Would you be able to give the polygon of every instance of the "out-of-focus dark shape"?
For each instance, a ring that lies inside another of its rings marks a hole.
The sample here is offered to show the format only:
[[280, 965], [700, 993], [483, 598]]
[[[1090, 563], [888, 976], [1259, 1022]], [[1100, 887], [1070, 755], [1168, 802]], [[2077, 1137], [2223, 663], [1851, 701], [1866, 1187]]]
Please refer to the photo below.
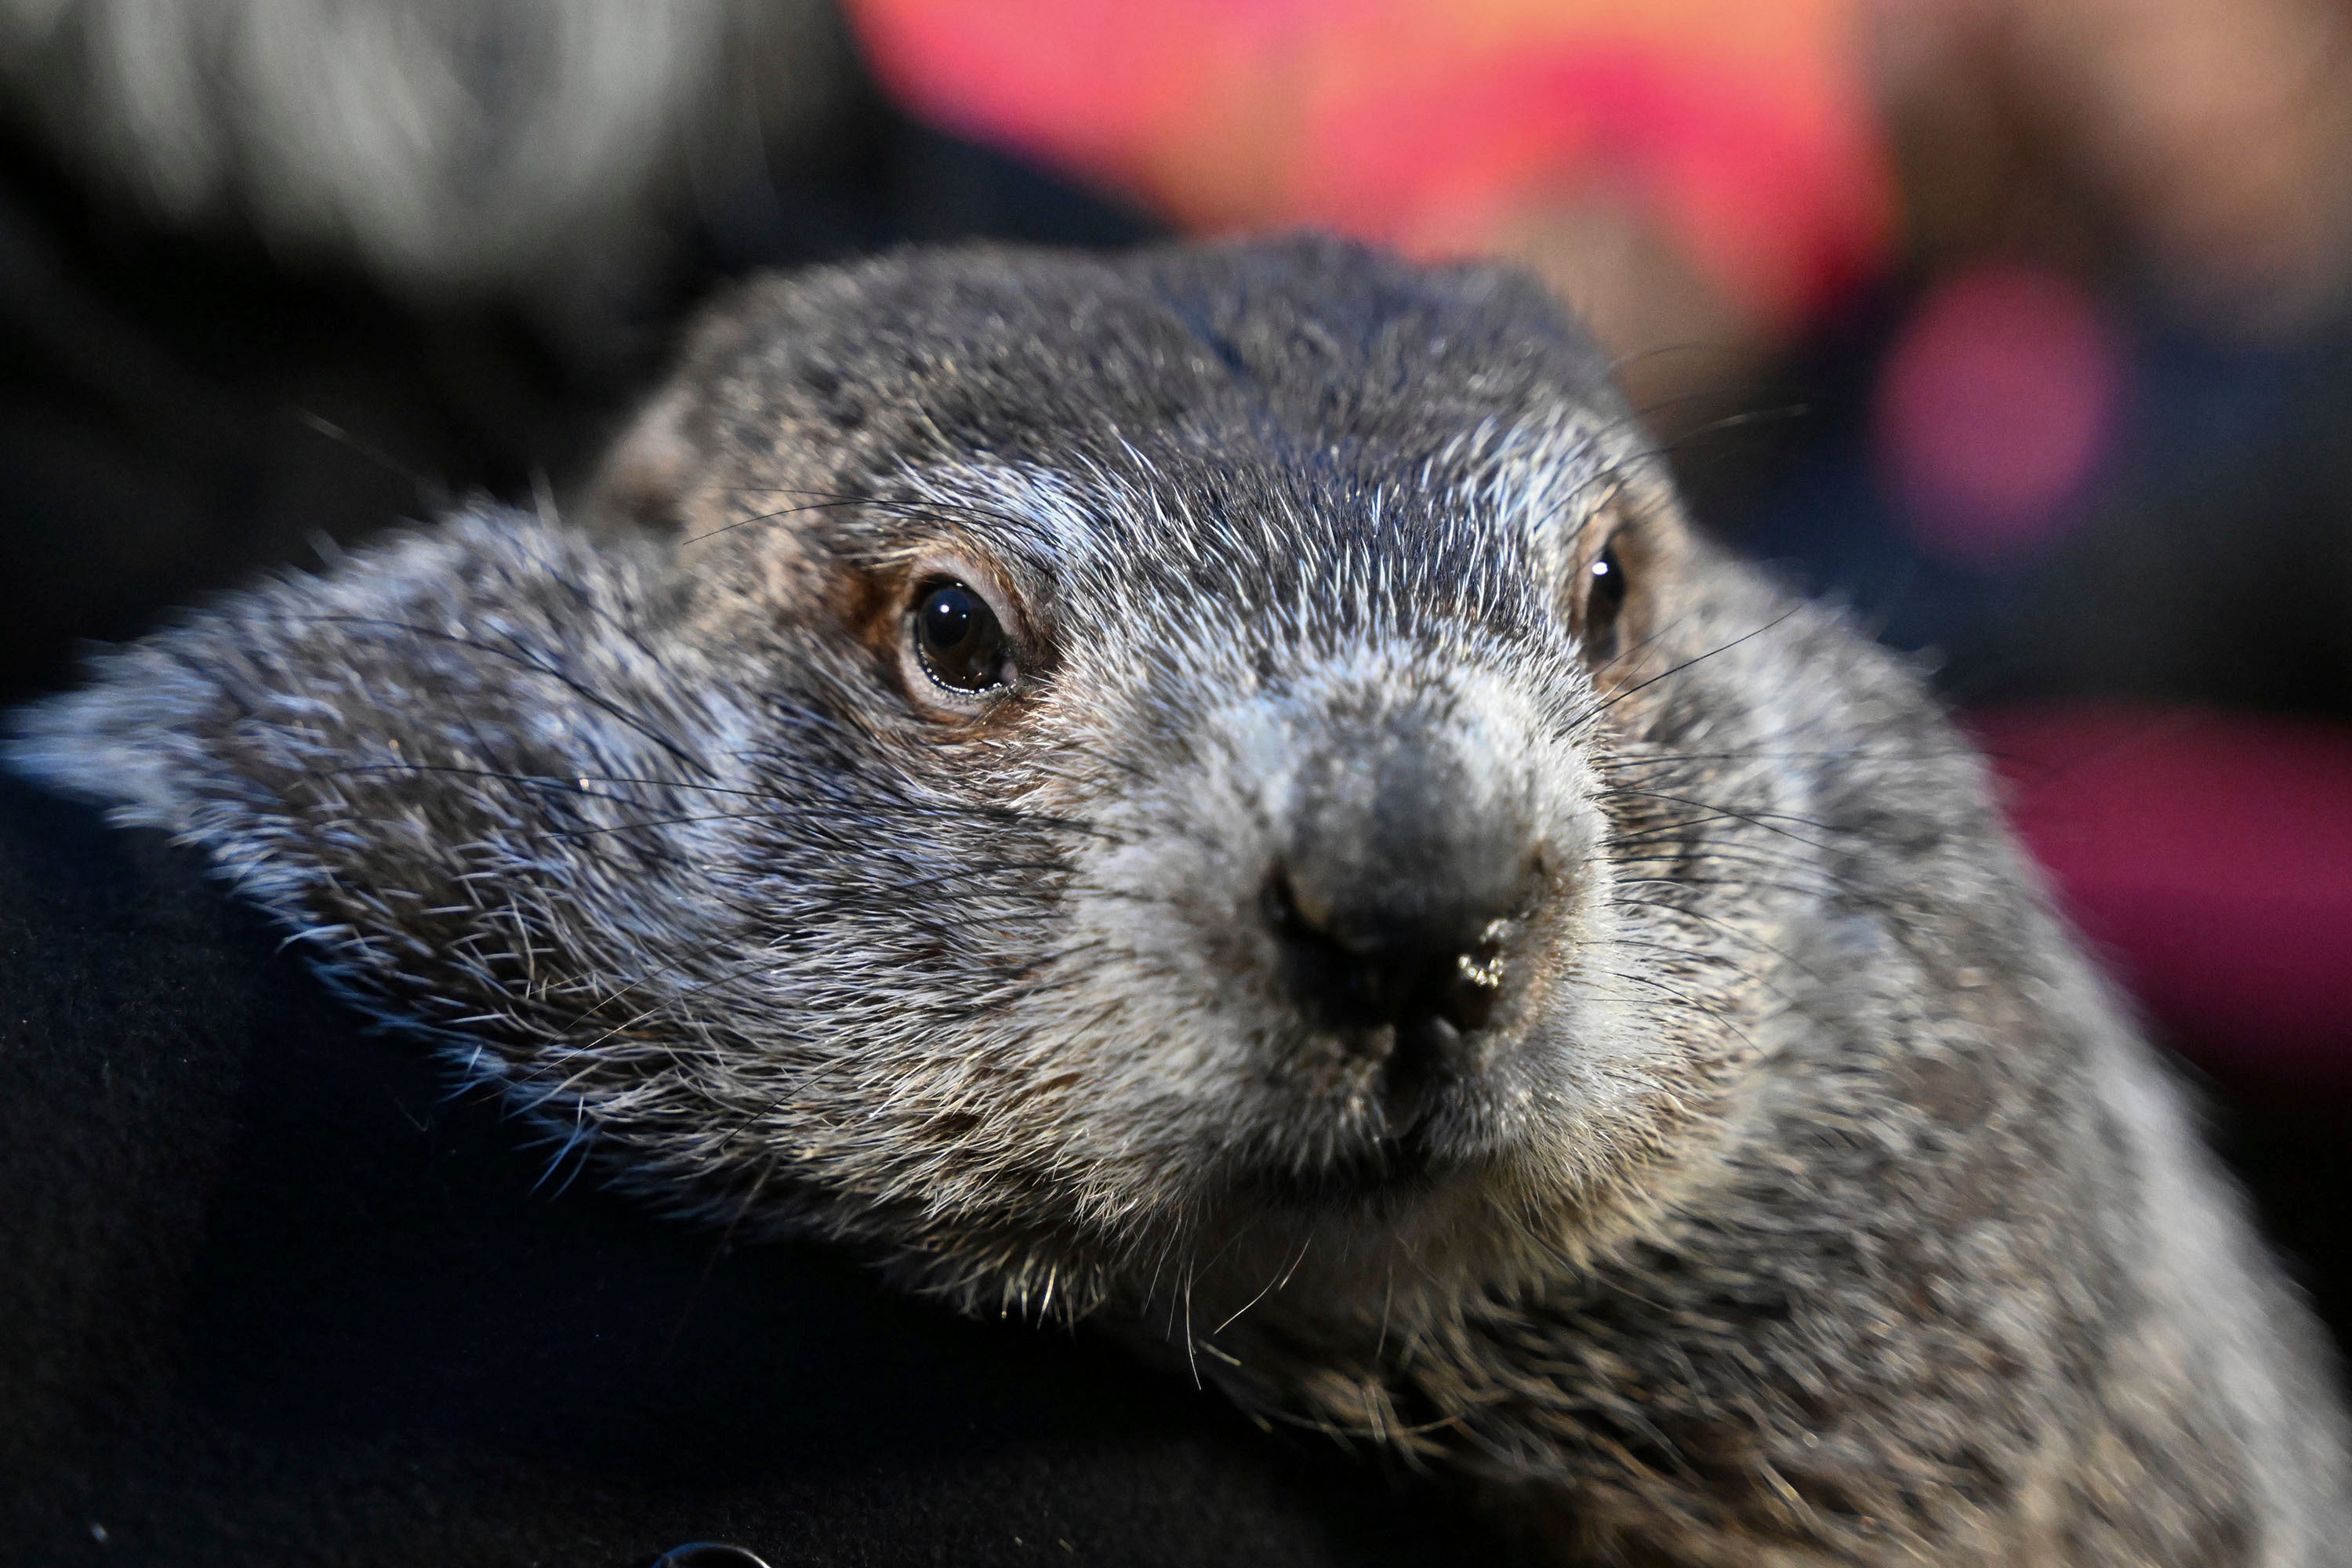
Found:
[[814, 5], [408, 5], [391, 0], [208, 0], [178, 8], [110, 0], [0, 0], [0, 701], [61, 679], [80, 640], [131, 636], [159, 611], [277, 563], [317, 563], [346, 542], [472, 491], [556, 499], [664, 353], [677, 320], [719, 280], [749, 268], [833, 259], [898, 242], [992, 236], [1074, 244], [1112, 244], [1147, 232], [1138, 219], [1005, 156], [913, 123], [873, 91], [829, 8]]
[[433, 305], [499, 300], [560, 328], [593, 332], [670, 258], [698, 198], [738, 190], [767, 166], [795, 167], [818, 153], [851, 79], [846, 43], [829, 8], [814, 0], [684, 0], [651, 6], [626, 0], [0, 0], [0, 78], [17, 119], [86, 188], [174, 232], [254, 239], [291, 265], [350, 264], [404, 298]]
[[1685, 467], [1702, 515], [1813, 591], [1845, 600], [1890, 643], [1930, 654], [1942, 684], [1960, 702], [2130, 700], [2352, 717], [2352, 343], [2319, 337], [2293, 350], [2223, 345], [2167, 321], [2147, 303], [2107, 296], [2101, 313], [2120, 377], [2112, 428], [2082, 489], [2022, 539], [1999, 511], [1958, 507], [1959, 491], [1943, 492], [1944, 512], [1926, 514], [1887, 450], [1887, 382], [1918, 319], [1912, 301], [1899, 299], [1790, 374], [1789, 398], [1804, 415], [1690, 444]]

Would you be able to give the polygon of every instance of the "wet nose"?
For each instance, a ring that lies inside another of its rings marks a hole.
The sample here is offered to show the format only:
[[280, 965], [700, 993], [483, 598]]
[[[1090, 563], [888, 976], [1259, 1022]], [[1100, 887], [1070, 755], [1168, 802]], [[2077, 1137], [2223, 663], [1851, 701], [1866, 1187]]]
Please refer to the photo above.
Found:
[[1438, 1023], [1465, 1034], [1487, 1023], [1500, 989], [1499, 924], [1528, 901], [1539, 868], [1524, 804], [1429, 735], [1409, 730], [1357, 744], [1304, 770], [1286, 847], [1265, 889], [1266, 914], [1281, 948], [1286, 981], [1301, 1010], [1325, 1026], [1356, 1032], [1392, 1024], [1402, 1033]]

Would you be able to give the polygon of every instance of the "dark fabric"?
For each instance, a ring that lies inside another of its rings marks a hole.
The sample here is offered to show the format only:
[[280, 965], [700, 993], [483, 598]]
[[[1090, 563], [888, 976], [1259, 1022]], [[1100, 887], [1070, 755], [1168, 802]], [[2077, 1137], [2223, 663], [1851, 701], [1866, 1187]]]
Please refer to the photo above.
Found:
[[889, 1293], [849, 1261], [816, 1248], [740, 1247], [602, 1193], [481, 1101], [448, 1099], [444, 1076], [413, 1043], [364, 1032], [259, 925], [154, 835], [115, 833], [86, 809], [0, 781], [0, 1558], [13, 1563], [635, 1564], [690, 1540], [739, 1542], [772, 1563], [1349, 1563], [1456, 1561], [1486, 1552], [1454, 1504], [1415, 1479], [1350, 1461], [1311, 1435], [1262, 1435], [1212, 1394], [1068, 1332], [961, 1321]]

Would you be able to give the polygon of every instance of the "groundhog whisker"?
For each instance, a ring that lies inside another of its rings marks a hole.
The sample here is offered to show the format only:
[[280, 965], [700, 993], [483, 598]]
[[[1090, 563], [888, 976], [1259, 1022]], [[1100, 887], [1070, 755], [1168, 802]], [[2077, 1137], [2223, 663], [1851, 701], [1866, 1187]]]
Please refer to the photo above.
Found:
[[[404, 762], [384, 763], [357, 763], [313, 773], [310, 776], [322, 779], [373, 773], [445, 773], [498, 781], [623, 805], [642, 804], [629, 797], [586, 787], [597, 784], [637, 785], [658, 790], [682, 790], [762, 801], [783, 801], [789, 798], [776, 792], [735, 788], [690, 781], [634, 776], [584, 774], [567, 778], [457, 765]], [[1013, 806], [898, 802], [895, 808], [909, 817], [982, 820], [1008, 826], [1036, 826], [1118, 841], [1113, 831], [1078, 819], [1028, 812]], [[768, 811], [675, 817], [576, 829], [541, 827], [534, 831], [550, 837], [583, 837], [625, 831], [634, 827], [718, 820], [838, 819], [838, 808], [782, 805]], [[887, 815], [893, 803], [866, 803], [859, 809], [868, 815]]]
[[779, 509], [742, 518], [704, 531], [684, 536], [680, 542], [688, 544], [701, 542], [726, 533], [763, 523], [829, 510], [863, 504], [866, 498], [852, 496], [838, 496], [817, 500], [802, 505]]
[[[739, 485], [726, 488], [731, 493], [787, 494], [815, 498], [820, 504], [863, 506], [918, 519], [940, 516], [952, 516], [1009, 529], [1022, 529], [1027, 521], [1013, 511], [990, 507], [968, 500], [944, 500], [934, 498], [907, 500], [869, 490], [854, 493]], [[896, 477], [902, 482], [921, 483], [921, 475], [908, 470]]]
[[501, 658], [560, 683], [593, 707], [604, 711], [665, 752], [680, 764], [709, 776], [715, 773], [705, 761], [688, 752], [653, 721], [625, 708], [544, 658], [534, 658], [521, 651], [457, 633], [396, 620], [345, 616], [322, 616], [315, 618], [324, 624], [346, 624], [402, 632], [422, 638], [432, 638]]
[[[1832, 767], [1855, 760], [1854, 752], [1759, 750], [1720, 752], [1622, 752], [1595, 760], [1600, 770], [1608, 773], [1636, 769], [1699, 769], [1698, 775], [1704, 777], [1710, 764], [1733, 763], [1770, 764], [1817, 764]], [[1926, 765], [1947, 764], [1972, 758], [1976, 753], [1964, 744], [1956, 743], [1941, 750], [1886, 752], [1889, 761], [1916, 763]]]
[[1861, 908], [1893, 913], [1895, 907], [1876, 891], [1838, 873], [1808, 861], [1775, 857], [1768, 853], [1718, 846], [1693, 851], [1680, 847], [1671, 852], [1622, 858], [1615, 863], [1626, 870], [1645, 866], [1706, 865], [1713, 868], [1752, 867], [1759, 875], [1727, 879], [1681, 875], [1671, 879], [1676, 885], [1696, 889], [1717, 887], [1743, 890], [1771, 890], [1821, 902], [1850, 902]]
[[1825, 900], [1842, 896], [1849, 890], [1825, 880], [1815, 884], [1768, 879], [1759, 877], [1727, 878], [1675, 877], [1618, 878], [1615, 884], [1618, 888], [1653, 886], [1696, 889], [1724, 889], [1741, 892], [1771, 891], [1814, 900]]
[[[586, 1042], [581, 1048], [588, 1049], [715, 988], [776, 971], [773, 961], [750, 965], [667, 994], [660, 1001]], [[931, 874], [896, 884], [887, 891], [897, 895], [979, 877], [1021, 871], [1060, 868], [1060, 862], [1003, 862]], [[681, 959], [665, 966], [623, 981], [572, 1019], [565, 1031], [588, 1024], [595, 1016], [630, 991], [646, 989], [656, 976], [675, 973], [709, 960], [708, 953]], [[856, 894], [826, 899], [795, 908], [794, 918], [803, 921], [859, 906], [860, 902], [878, 896], [873, 889], [861, 889]]]
[[[1699, 1001], [1678, 990], [1652, 975], [1632, 973], [1612, 970], [1606, 972], [1611, 977], [1661, 992], [1685, 1008], [1734, 1033], [1752, 1048], [1757, 1048], [1753, 1038], [1718, 1008]], [[1610, 945], [1637, 945], [1621, 938], [1612, 938]], [[1680, 951], [1670, 947], [1667, 951]]]
[[[1622, 905], [1702, 922], [1718, 931], [1731, 940], [1786, 963], [1817, 983], [1825, 979], [1822, 973], [1782, 947], [1712, 915], [1653, 900], [1621, 899]], [[1675, 949], [1673, 944], [1652, 941], [1647, 944], [1666, 951], [1690, 952], [1689, 948]], [[1644, 941], [1620, 934], [1608, 939], [1613, 943]], [[1789, 994], [1768, 979], [1762, 984], [1785, 998]]]
[[709, 487], [718, 493], [795, 495], [809, 498], [800, 504], [741, 519], [702, 533], [688, 536], [685, 542], [697, 542], [735, 530], [815, 511], [846, 509], [870, 509], [907, 517], [950, 517], [1018, 529], [1024, 521], [1014, 515], [968, 503], [908, 502], [872, 493], [832, 493], [785, 487], [737, 486]]
[[1654, 791], [1615, 785], [1601, 792], [1604, 798], [1643, 798], [1692, 807], [1706, 813], [1705, 816], [1686, 821], [1679, 826], [1695, 826], [1697, 822], [1729, 820], [1746, 822], [1826, 853], [1835, 853], [1833, 847], [1777, 825], [1790, 821], [1825, 834], [1835, 831], [1830, 824], [1796, 815], [1765, 811], [1747, 812], [1711, 802]]
[[[1118, 841], [1110, 831], [1076, 819], [1028, 813], [1007, 807], [976, 807], [907, 802], [892, 811], [869, 805], [859, 808], [872, 820], [901, 819], [984, 822], [1000, 826], [1032, 827]], [[813, 819], [837, 822], [842, 815], [837, 807], [775, 808], [761, 811], [696, 814], [646, 818], [581, 828], [540, 827], [532, 830], [542, 837], [567, 839], [717, 822], [789, 822]]]
[[1781, 626], [1799, 614], [1802, 605], [1792, 605], [1753, 629], [1681, 661], [1666, 669], [1628, 687], [1612, 688], [1596, 707], [1579, 719], [1580, 726], [1664, 680], [1685, 672], [1696, 666], [1745, 644]]
[[658, 790], [682, 790], [761, 800], [781, 800], [787, 798], [769, 791], [748, 790], [691, 781], [653, 777], [585, 773], [560, 776], [465, 765], [402, 761], [397, 763], [363, 763], [309, 771], [307, 776], [321, 780], [369, 774], [443, 774], [517, 784], [531, 788], [627, 805], [641, 804], [628, 796], [604, 793], [587, 787], [592, 784], [635, 785]]

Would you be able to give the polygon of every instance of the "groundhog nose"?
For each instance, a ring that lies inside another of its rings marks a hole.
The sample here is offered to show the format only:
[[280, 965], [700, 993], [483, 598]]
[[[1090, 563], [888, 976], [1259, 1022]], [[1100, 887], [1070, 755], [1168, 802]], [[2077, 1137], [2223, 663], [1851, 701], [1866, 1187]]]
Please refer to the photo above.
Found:
[[1387, 1024], [1409, 1034], [1412, 1041], [1443, 1046], [1454, 1034], [1473, 1032], [1489, 1021], [1501, 985], [1501, 921], [1509, 906], [1496, 903], [1483, 920], [1469, 914], [1466, 905], [1434, 920], [1360, 919], [1351, 910], [1340, 921], [1319, 921], [1306, 911], [1323, 907], [1310, 894], [1303, 898], [1291, 876], [1278, 870], [1266, 889], [1267, 916], [1281, 949], [1284, 980], [1303, 1013], [1327, 1027], [1358, 1035]]
[[1303, 1012], [1328, 1027], [1360, 1031], [1389, 1024], [1409, 1032], [1432, 1024], [1467, 1033], [1486, 1024], [1500, 987], [1502, 923], [1528, 902], [1539, 863], [1523, 813], [1447, 754], [1407, 743], [1379, 748], [1347, 763], [1312, 771], [1295, 813], [1288, 844], [1265, 889], [1265, 911], [1281, 950], [1286, 982]]

